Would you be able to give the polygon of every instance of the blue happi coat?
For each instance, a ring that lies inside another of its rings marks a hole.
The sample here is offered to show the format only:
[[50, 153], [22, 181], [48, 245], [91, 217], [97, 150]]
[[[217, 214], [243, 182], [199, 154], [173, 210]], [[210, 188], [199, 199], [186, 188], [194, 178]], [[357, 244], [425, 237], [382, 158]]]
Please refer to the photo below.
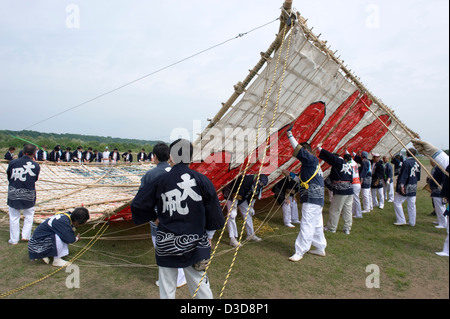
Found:
[[68, 244], [74, 243], [76, 240], [75, 234], [70, 216], [70, 212], [57, 214], [47, 219], [36, 228], [28, 244], [29, 254], [30, 259], [41, 259], [45, 257], [57, 256], [57, 251], [55, 234], [59, 236], [62, 241]]
[[362, 158], [361, 156], [357, 155], [354, 157], [355, 163], [356, 161], [360, 165], [359, 170], [359, 174], [361, 182], [361, 188], [364, 189], [370, 189], [371, 187], [372, 180], [371, 163], [367, 158]]
[[294, 152], [293, 156], [297, 158], [302, 164], [300, 172], [298, 177], [300, 182], [306, 182], [312, 177], [319, 167], [319, 171], [309, 183], [307, 188], [300, 183], [299, 191], [300, 195], [301, 203], [310, 203], [322, 206], [324, 206], [324, 184], [323, 173], [319, 165], [319, 161], [317, 157], [310, 153], [302, 147], [298, 145]]
[[210, 258], [211, 248], [206, 231], [222, 229], [224, 225], [224, 218], [214, 186], [207, 177], [190, 169], [187, 165], [177, 164], [168, 173], [162, 174], [156, 178], [154, 183], [146, 187], [141, 188], [131, 204], [131, 208], [133, 220], [136, 224], [140, 224], [159, 219], [157, 231], [155, 252], [157, 264], [162, 267], [175, 268], [184, 268], [206, 259]]
[[[404, 161], [402, 165], [398, 176], [397, 183], [396, 191], [402, 195], [408, 197], [412, 197], [416, 196], [417, 188], [417, 184], [420, 180], [421, 174], [421, 169], [419, 164], [411, 156]], [[401, 192], [401, 186], [404, 186], [405, 193], [403, 195]]]
[[36, 193], [35, 184], [38, 179], [40, 171], [40, 167], [38, 163], [34, 162], [29, 156], [24, 156], [10, 162], [7, 171], [7, 177], [9, 182], [8, 191], [7, 205], [16, 209], [27, 209], [35, 206], [36, 199]]
[[332, 166], [330, 176], [333, 192], [333, 194], [340, 195], [352, 195], [353, 193], [352, 180], [353, 182], [353, 173], [351, 165], [347, 163], [344, 159], [340, 157], [335, 155], [324, 149], [322, 149], [318, 157], [323, 160]]

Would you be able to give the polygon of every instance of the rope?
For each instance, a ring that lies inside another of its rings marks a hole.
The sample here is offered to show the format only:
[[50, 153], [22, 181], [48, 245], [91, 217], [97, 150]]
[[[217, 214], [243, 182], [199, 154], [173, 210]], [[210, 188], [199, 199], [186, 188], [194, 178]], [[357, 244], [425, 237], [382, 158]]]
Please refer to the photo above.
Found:
[[[379, 116], [362, 100], [365, 105], [370, 111], [384, 126], [400, 144], [406, 149], [407, 149], [406, 145], [402, 142], [400, 138], [393, 132], [387, 124], [383, 122]], [[440, 189], [442, 189], [442, 186], [436, 180], [426, 167], [417, 159], [417, 157], [410, 153], [410, 154], [414, 159], [421, 167], [433, 181], [438, 187]], [[441, 170], [445, 172], [445, 171], [441, 166], [440, 168]]]
[[27, 130], [37, 125], [47, 121], [58, 116], [87, 104], [117, 91], [156, 74], [172, 67], [195, 57], [225, 44], [231, 41], [235, 40], [244, 36], [250, 33], [266, 26], [278, 20], [279, 18], [271, 21], [244, 33], [240, 33], [236, 36], [220, 43], [212, 46], [180, 60], [143, 76], [136, 79], [120, 86], [116, 88], [103, 93], [81, 103], [71, 107], [63, 111], [57, 113], [47, 118], [37, 122], [23, 129], [23, 130]]
[[[281, 55], [281, 49], [283, 45], [285, 38], [286, 31], [287, 25], [283, 30], [283, 40], [280, 48], [272, 81], [271, 85], [269, 89], [268, 96], [267, 100], [265, 104], [257, 132], [253, 148], [249, 156], [250, 159], [256, 148], [259, 134], [265, 114], [269, 101], [272, 89], [275, 82], [276, 75]], [[230, 217], [230, 211], [227, 215], [224, 226], [220, 234], [217, 242], [211, 255], [210, 260], [199, 282], [196, 290], [193, 295], [193, 300], [197, 294], [209, 268], [216, 254], [217, 250], [226, 228]], [[237, 199], [237, 195], [243, 183], [244, 178], [242, 178], [239, 185], [235, 195], [233, 199], [231, 207], [234, 207], [235, 203]], [[244, 177], [250, 166], [250, 161], [248, 161], [242, 175]], [[256, 183], [260, 182], [259, 181], [259, 173]], [[241, 241], [242, 235], [239, 240], [239, 244]], [[227, 279], [230, 273], [229, 270], [227, 277]], [[245, 226], [246, 219], [245, 218], [244, 225]], [[254, 192], [251, 198], [253, 199]], [[235, 183], [238, 182], [236, 178]], [[248, 209], [247, 211], [246, 217], [248, 214]]]
[[43, 277], [30, 283], [24, 285], [20, 287], [16, 288], [4, 293], [0, 294], [0, 298], [4, 298], [34, 285], [52, 276], [70, 265], [80, 257], [91, 248], [104, 233], [107, 229], [109, 227], [109, 223], [104, 223], [98, 231], [97, 233], [86, 246], [82, 249], [69, 261], [64, 265], [54, 271]]
[[[280, 83], [280, 87], [278, 93], [277, 99], [271, 124], [270, 128], [271, 130], [273, 126], [275, 121], [276, 114], [278, 107], [284, 80], [285, 76], [285, 72], [287, 67], [287, 62], [290, 50], [291, 41], [293, 32], [291, 32], [289, 37], [282, 77]], [[239, 251], [240, 245], [238, 244], [232, 261], [221, 291], [219, 298], [220, 299], [222, 298], [226, 286], [237, 257]], [[266, 142], [266, 147], [258, 174], [256, 184], [260, 183], [259, 182], [261, 173], [267, 152], [266, 152], [269, 142], [270, 137], [269, 136]], [[246, 213], [240, 236], [238, 241], [240, 244], [245, 228], [246, 222], [248, 218], [250, 209], [250, 205], [249, 205]], [[261, 117], [260, 128], [268, 105], [272, 87], [274, 83], [271, 84], [271, 88], [269, 92], [263, 116]], [[280, 58], [282, 49], [284, 44], [285, 36], [287, 27], [285, 27], [283, 33], [283, 41], [281, 45], [277, 63], [277, 65]], [[252, 197], [251, 195], [250, 204], [253, 200], [256, 192], [253, 192]], [[277, 69], [276, 67], [274, 74], [273, 82], [275, 78]], [[259, 132], [259, 127], [258, 132]]]

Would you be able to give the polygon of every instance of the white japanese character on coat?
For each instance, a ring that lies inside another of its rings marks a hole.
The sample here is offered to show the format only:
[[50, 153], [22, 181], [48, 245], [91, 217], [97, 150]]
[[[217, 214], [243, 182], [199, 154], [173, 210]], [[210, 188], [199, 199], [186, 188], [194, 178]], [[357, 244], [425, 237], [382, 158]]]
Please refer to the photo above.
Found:
[[24, 166], [19, 168], [15, 168], [12, 170], [11, 179], [14, 179], [15, 181], [18, 179], [21, 181], [26, 181], [27, 178], [25, 177], [28, 175], [32, 176], [36, 176], [36, 174], [31, 170], [36, 167], [32, 162], [27, 162]]
[[195, 179], [191, 179], [189, 174], [187, 173], [181, 176], [182, 181], [176, 185], [183, 190], [183, 194], [179, 189], [174, 189], [163, 194], [161, 194], [163, 201], [163, 213], [169, 212], [171, 218], [173, 212], [177, 212], [182, 215], [187, 215], [189, 212], [189, 208], [186, 204], [184, 208], [182, 205], [182, 201], [184, 201], [189, 197], [194, 201], [202, 201], [202, 196], [196, 193], [193, 187], [197, 186]]

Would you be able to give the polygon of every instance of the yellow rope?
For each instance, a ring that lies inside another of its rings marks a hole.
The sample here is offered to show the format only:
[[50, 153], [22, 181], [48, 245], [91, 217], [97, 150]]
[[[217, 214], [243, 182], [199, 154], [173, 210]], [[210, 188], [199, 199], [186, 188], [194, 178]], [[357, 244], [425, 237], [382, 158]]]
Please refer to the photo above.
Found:
[[80, 257], [92, 247], [101, 236], [102, 236], [109, 226], [109, 222], [104, 223], [97, 233], [86, 246], [82, 249], [69, 261], [63, 266], [59, 268], [45, 276], [37, 280], [17, 288], [11, 290], [7, 292], [0, 294], [0, 298], [4, 298], [25, 289], [42, 281], [52, 276], [70, 265], [76, 260]]
[[[248, 218], [250, 209], [250, 205], [249, 205], [246, 213], [238, 242], [239, 243], [237, 247], [234, 255], [220, 294], [219, 299], [221, 299], [224, 293], [225, 288], [227, 284], [232, 270], [234, 266], [239, 249], [242, 238], [245, 228], [246, 222]], [[293, 32], [291, 32], [289, 37], [287, 50], [285, 58], [284, 67], [281, 80], [276, 103], [270, 128], [272, 129], [275, 121], [276, 113], [278, 109], [279, 103], [280, 98], [286, 71], [288, 58], [290, 50], [291, 41]], [[258, 185], [260, 178], [261, 172], [263, 167], [267, 151], [269, 145], [270, 135], [266, 141], [266, 146], [256, 182]], [[269, 90], [269, 95], [264, 110], [264, 114], [267, 107], [271, 93]], [[278, 58], [279, 61], [282, 49], [284, 43], [284, 39], [280, 48], [280, 52]], [[250, 202], [250, 204], [253, 200], [256, 192], [253, 192]], [[271, 85], [271, 90], [274, 84], [276, 69], [275, 71], [273, 82]], [[261, 126], [265, 114], [262, 115], [260, 126]], [[286, 32], [286, 28], [284, 28], [283, 40]], [[259, 128], [258, 131], [259, 134]]]
[[[256, 148], [259, 134], [265, 114], [269, 101], [271, 94], [272, 89], [275, 82], [276, 75], [281, 55], [282, 48], [284, 43], [287, 26], [283, 27], [283, 33], [282, 42], [280, 47], [279, 52], [272, 81], [268, 92], [268, 96], [264, 107], [259, 126], [257, 132], [253, 148], [249, 156], [250, 159], [253, 153]], [[193, 300], [197, 294], [209, 268], [215, 255], [224, 233], [228, 223], [230, 216], [230, 211], [227, 215], [224, 226], [220, 234], [217, 242], [211, 255], [209, 263], [208, 263], [204, 272], [193, 295]], [[244, 178], [242, 178], [238, 187], [236, 194], [233, 199], [231, 207], [233, 207], [237, 199], [237, 195], [243, 183]], [[242, 175], [244, 177], [249, 168], [250, 161], [248, 161]], [[259, 173], [256, 183], [256, 185], [259, 181]], [[230, 272], [229, 270], [227, 277], [228, 278]], [[245, 219], [244, 224], [245, 225]]]

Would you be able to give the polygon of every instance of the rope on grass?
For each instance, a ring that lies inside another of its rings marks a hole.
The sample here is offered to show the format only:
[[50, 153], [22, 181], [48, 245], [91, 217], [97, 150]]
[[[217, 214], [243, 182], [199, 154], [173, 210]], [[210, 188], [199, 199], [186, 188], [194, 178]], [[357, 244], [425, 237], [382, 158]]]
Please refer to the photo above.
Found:
[[109, 222], [102, 225], [95, 236], [91, 239], [89, 243], [82, 249], [69, 261], [65, 265], [60, 267], [54, 271], [43, 277], [39, 279], [24, 285], [1, 294], [0, 293], [0, 298], [4, 298], [23, 290], [43, 281], [48, 278], [59, 272], [69, 266], [75, 261], [79, 258], [90, 249], [105, 232], [109, 226]]

